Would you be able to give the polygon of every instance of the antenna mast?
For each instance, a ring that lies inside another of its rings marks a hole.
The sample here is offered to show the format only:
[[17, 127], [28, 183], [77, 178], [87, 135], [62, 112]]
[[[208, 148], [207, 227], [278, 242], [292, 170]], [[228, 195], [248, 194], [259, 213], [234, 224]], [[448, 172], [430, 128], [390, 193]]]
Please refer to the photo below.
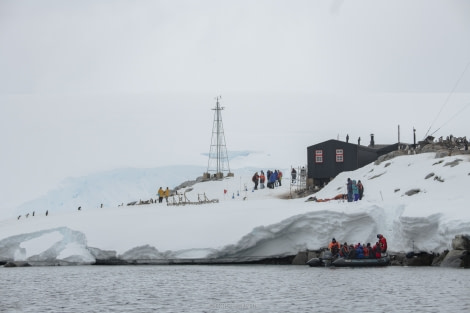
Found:
[[210, 148], [207, 172], [209, 178], [211, 172], [215, 173], [215, 177], [219, 179], [223, 177], [223, 173], [227, 172], [228, 176], [230, 176], [230, 170], [223, 126], [221, 112], [225, 108], [220, 106], [220, 102], [221, 96], [219, 96], [215, 98], [216, 100], [216, 106], [211, 110], [214, 110], [214, 119], [213, 124], [211, 144]]

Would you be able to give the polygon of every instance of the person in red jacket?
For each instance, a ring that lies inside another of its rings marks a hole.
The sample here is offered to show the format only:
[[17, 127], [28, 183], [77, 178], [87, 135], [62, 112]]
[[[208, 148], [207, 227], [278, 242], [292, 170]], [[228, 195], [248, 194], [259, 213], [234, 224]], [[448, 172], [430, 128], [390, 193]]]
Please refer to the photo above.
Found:
[[377, 237], [379, 240], [380, 245], [381, 249], [381, 253], [382, 251], [383, 253], [387, 251], [387, 241], [385, 237], [381, 234], [378, 234]]
[[376, 243], [373, 248], [373, 251], [375, 251], [375, 258], [380, 259], [381, 257], [381, 247], [380, 242], [376, 242]]

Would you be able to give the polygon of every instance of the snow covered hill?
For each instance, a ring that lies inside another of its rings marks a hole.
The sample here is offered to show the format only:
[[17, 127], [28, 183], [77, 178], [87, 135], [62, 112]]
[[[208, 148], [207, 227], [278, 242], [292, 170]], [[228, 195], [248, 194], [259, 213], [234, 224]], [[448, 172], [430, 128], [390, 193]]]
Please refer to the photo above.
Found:
[[[98, 199], [93, 200], [93, 205], [83, 206], [81, 211], [76, 210], [77, 202], [70, 209], [50, 210], [48, 216], [43, 213], [21, 218], [12, 217], [0, 220], [0, 260], [23, 260], [40, 264], [92, 263], [97, 259], [116, 257], [126, 260], [154, 260], [184, 258], [258, 258], [296, 254], [299, 250], [314, 249], [326, 246], [332, 237], [349, 242], [375, 242], [377, 232], [388, 237], [390, 251], [408, 251], [412, 249], [431, 251], [441, 251], [450, 247], [451, 241], [457, 234], [470, 234], [470, 214], [468, 207], [470, 196], [466, 189], [470, 181], [470, 156], [462, 155], [439, 158], [433, 153], [397, 157], [378, 164], [370, 164], [355, 171], [342, 173], [314, 196], [318, 199], [329, 199], [346, 191], [345, 187], [347, 178], [361, 180], [365, 187], [365, 198], [361, 201], [349, 203], [338, 199], [322, 202], [309, 201], [305, 198], [288, 199], [296, 187], [289, 184], [288, 169], [280, 168], [285, 174], [282, 186], [274, 189], [252, 190], [251, 174], [264, 168], [234, 169], [235, 176], [219, 181], [202, 182], [181, 190], [189, 201], [196, 202], [200, 199], [218, 200], [218, 203], [179, 205], [154, 204], [131, 206], [116, 206], [129, 195], [123, 192], [112, 197], [123, 199], [102, 208], [97, 207]], [[155, 194], [155, 184], [151, 183], [142, 198]], [[57, 191], [57, 203], [70, 196]], [[112, 193], [104, 185], [96, 184], [101, 186], [104, 195]], [[169, 202], [180, 200], [176, 197]]]
[[84, 209], [101, 207], [101, 203], [104, 207], [113, 207], [135, 201], [153, 199], [155, 199], [157, 191], [159, 187], [167, 188], [172, 188], [185, 181], [194, 179], [202, 175], [206, 168], [198, 166], [168, 166], [148, 169], [127, 168], [97, 173], [89, 176], [65, 179], [58, 187], [39, 198], [28, 201], [18, 206], [15, 210], [16, 215], [23, 215], [34, 212], [42, 214], [47, 210], [50, 212], [69, 212], [80, 207]]

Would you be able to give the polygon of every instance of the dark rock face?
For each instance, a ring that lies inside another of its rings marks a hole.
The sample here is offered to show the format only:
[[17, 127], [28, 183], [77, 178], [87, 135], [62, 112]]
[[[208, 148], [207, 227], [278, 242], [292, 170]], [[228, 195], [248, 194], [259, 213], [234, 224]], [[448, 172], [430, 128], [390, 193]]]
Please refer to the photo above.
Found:
[[441, 266], [442, 263], [445, 258], [449, 252], [449, 250], [445, 250], [443, 253], [436, 255], [432, 263], [432, 266]]
[[434, 256], [435, 255], [430, 253], [424, 252], [419, 252], [415, 253], [413, 252], [407, 254], [405, 259], [403, 261], [403, 265], [410, 266], [431, 266], [433, 262]]
[[470, 236], [466, 235], [457, 235], [452, 242], [452, 246], [453, 250], [448, 253], [442, 262], [440, 266], [447, 267], [461, 268], [460, 267], [466, 268], [470, 268]]
[[422, 191], [419, 189], [412, 189], [404, 193], [408, 196], [411, 196], [416, 194]]
[[451, 250], [442, 262], [440, 266], [445, 267], [452, 267], [456, 268], [463, 267], [469, 268], [469, 255], [468, 251], [464, 250]]
[[457, 235], [452, 241], [452, 249], [457, 250], [470, 250], [470, 236], [464, 235]]
[[292, 262], [293, 265], [305, 265], [308, 260], [307, 258], [308, 256], [308, 252], [306, 251], [301, 251], [303, 252], [299, 252], [294, 258]]
[[8, 262], [3, 266], [6, 267], [27, 267], [32, 266], [27, 262], [22, 261], [19, 261], [15, 262]]

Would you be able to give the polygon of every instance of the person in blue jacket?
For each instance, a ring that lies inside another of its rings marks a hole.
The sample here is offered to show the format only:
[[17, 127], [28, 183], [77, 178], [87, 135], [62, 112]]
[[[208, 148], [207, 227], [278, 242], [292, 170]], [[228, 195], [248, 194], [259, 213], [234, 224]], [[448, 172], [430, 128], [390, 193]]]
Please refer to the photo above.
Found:
[[278, 180], [277, 172], [275, 170], [274, 173], [273, 171], [269, 177], [269, 185], [268, 187], [272, 189], [274, 189], [276, 181]]
[[356, 180], [352, 180], [352, 187], [353, 197], [353, 201], [358, 201], [359, 197], [359, 192], [356, 182]]
[[365, 258], [364, 257], [364, 253], [362, 245], [359, 242], [358, 244], [355, 250], [356, 250], [356, 258], [361, 259]]

